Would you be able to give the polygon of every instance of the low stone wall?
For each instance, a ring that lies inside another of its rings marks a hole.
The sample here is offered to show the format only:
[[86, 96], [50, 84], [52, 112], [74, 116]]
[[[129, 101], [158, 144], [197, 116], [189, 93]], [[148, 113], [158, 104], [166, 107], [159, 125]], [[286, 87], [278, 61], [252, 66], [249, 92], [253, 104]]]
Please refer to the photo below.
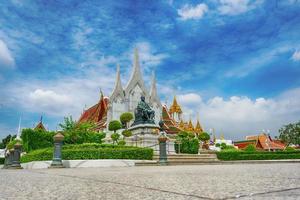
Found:
[[[63, 166], [66, 168], [85, 168], [104, 167], [130, 167], [135, 166], [136, 161], [137, 162], [141, 162], [141, 160], [126, 160], [108, 159], [101, 159], [97, 160], [63, 160]], [[50, 167], [52, 161], [32, 161], [34, 162], [25, 163], [21, 164], [24, 169], [45, 169]]]

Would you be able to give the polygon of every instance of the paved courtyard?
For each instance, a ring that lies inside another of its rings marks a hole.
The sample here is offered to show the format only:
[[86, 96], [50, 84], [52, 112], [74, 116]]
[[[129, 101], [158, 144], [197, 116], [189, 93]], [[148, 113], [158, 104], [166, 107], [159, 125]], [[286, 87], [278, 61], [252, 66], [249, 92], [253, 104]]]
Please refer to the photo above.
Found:
[[0, 199], [68, 199], [72, 200], [77, 199], [231, 199], [239, 197], [241, 199], [300, 199], [300, 164], [283, 163], [281, 164], [245, 164], [221, 165], [168, 166], [164, 167], [155, 166], [135, 167], [97, 168], [56, 169], [34, 170], [0, 170]]

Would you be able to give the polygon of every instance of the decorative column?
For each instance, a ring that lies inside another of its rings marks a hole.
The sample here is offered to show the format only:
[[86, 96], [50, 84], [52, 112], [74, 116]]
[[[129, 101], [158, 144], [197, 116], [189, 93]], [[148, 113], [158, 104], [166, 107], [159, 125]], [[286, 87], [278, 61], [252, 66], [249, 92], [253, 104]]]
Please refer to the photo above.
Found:
[[62, 156], [61, 150], [62, 152], [62, 145], [64, 137], [61, 132], [59, 132], [53, 137], [54, 143], [54, 149], [53, 158], [50, 168], [62, 168], [64, 167], [62, 162], [62, 158], [61, 154]]
[[160, 135], [158, 139], [159, 143], [159, 164], [162, 165], [167, 165], [167, 155], [166, 142], [168, 139], [165, 134], [165, 132], [163, 128], [164, 122], [162, 120], [159, 122], [160, 130]]
[[13, 159], [12, 164], [10, 168], [15, 169], [24, 169], [21, 166], [20, 161], [22, 149], [22, 144], [18, 141], [14, 146], [14, 152], [12, 158], [13, 156]]
[[6, 149], [5, 155], [5, 159], [3, 169], [6, 169], [10, 167], [11, 166], [10, 157], [10, 152], [7, 150]]
[[15, 149], [10, 149], [9, 152], [8, 159], [8, 163], [7, 167], [8, 169], [11, 168], [12, 164], [13, 164], [14, 150]]

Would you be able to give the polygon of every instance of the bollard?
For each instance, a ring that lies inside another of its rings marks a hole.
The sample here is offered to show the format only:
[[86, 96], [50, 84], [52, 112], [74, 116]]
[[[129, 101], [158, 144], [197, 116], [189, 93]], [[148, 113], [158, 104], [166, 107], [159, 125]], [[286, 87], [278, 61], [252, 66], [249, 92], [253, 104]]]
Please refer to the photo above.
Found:
[[160, 135], [158, 139], [159, 143], [159, 164], [162, 165], [167, 165], [167, 154], [166, 143], [168, 139], [165, 135], [164, 128], [163, 130], [164, 122], [162, 120], [159, 122], [160, 130]]
[[12, 164], [10, 168], [13, 169], [24, 169], [21, 167], [20, 160], [22, 148], [22, 144], [18, 141], [14, 146], [14, 152], [12, 158], [13, 156], [12, 163]]
[[61, 153], [62, 149], [62, 145], [64, 137], [61, 132], [59, 132], [53, 137], [54, 143], [54, 149], [53, 158], [50, 168], [62, 168], [65, 166], [63, 166]]

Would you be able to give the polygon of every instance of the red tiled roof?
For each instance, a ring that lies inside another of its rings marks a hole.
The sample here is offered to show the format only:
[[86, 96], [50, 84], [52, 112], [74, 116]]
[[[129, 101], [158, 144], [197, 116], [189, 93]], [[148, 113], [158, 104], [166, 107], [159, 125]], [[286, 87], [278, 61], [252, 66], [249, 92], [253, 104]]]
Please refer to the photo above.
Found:
[[38, 130], [42, 130], [46, 131], [46, 129], [43, 124], [41, 120], [35, 127], [34, 129], [36, 130], [40, 129]]
[[244, 141], [240, 141], [234, 142], [234, 145], [237, 146], [242, 149], [246, 147], [246, 146], [250, 144], [254, 144], [255, 145], [257, 149], [269, 150], [281, 150], [285, 148], [285, 144], [280, 141], [276, 140], [271, 140], [273, 139], [269, 136], [263, 133], [264, 134], [250, 136], [246, 136], [246, 140]]
[[107, 111], [107, 107], [109, 102], [108, 97], [104, 97], [102, 96], [98, 103], [88, 109], [84, 111], [78, 121], [78, 123], [87, 122], [92, 122], [96, 123], [97, 130], [100, 130], [106, 127]]

